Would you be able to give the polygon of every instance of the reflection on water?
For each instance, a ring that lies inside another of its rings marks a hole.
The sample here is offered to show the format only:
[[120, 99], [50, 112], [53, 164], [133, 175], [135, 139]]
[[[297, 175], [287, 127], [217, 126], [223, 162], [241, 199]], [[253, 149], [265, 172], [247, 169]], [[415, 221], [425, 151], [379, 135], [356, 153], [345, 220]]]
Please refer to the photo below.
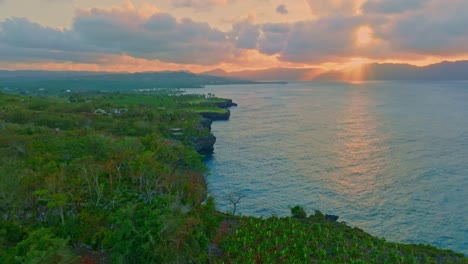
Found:
[[211, 173], [207, 178], [210, 192], [215, 196], [218, 208], [223, 211], [232, 211], [232, 205], [226, 199], [226, 195], [233, 191], [239, 191], [246, 195], [238, 205], [238, 211], [242, 214], [268, 217], [272, 214], [282, 216], [290, 214], [288, 206], [302, 205], [310, 212], [317, 208], [326, 213], [339, 215], [341, 220], [389, 240], [411, 243], [427, 243], [468, 253], [468, 204], [468, 176], [468, 147], [468, 110], [466, 103], [468, 96], [467, 83], [416, 83], [377, 82], [360, 84], [304, 83], [278, 85], [214, 86], [198, 91], [232, 99], [240, 105], [231, 111], [231, 119], [227, 122], [214, 122], [212, 131], [217, 137], [214, 156], [207, 162]]
[[337, 165], [338, 171], [330, 176], [331, 186], [340, 194], [345, 196], [349, 199], [367, 198], [367, 202], [372, 202], [372, 193], [378, 191], [377, 187], [385, 182], [377, 180], [378, 176], [383, 174], [386, 167], [386, 161], [385, 156], [388, 148], [385, 144], [385, 137], [379, 130], [380, 124], [371, 108], [372, 104], [368, 89], [363, 86], [352, 87], [349, 100], [349, 105], [338, 118], [337, 123], [337, 130], [335, 146], [335, 151], [337, 158]]

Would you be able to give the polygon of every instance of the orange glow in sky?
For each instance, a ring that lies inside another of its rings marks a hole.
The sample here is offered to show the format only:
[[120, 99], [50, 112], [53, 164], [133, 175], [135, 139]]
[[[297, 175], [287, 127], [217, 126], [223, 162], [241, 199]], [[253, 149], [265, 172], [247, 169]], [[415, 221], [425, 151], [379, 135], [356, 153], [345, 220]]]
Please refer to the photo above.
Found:
[[358, 83], [362, 81], [364, 79], [365, 71], [365, 65], [371, 62], [369, 60], [365, 58], [354, 58], [349, 61], [349, 62], [344, 64], [345, 73], [343, 77], [343, 81], [354, 83]]
[[361, 26], [363, 27], [359, 27], [356, 33], [356, 44], [359, 46], [365, 46], [371, 43], [373, 38], [372, 37], [373, 33], [372, 29], [368, 26]]
[[[445, 0], [432, 0], [425, 4], [415, 5], [406, 0], [394, 5], [391, 0], [305, 0], [301, 1], [259, 0], [244, 1], [238, 0], [158, 0], [84, 0], [76, 1], [28, 0], [28, 9], [24, 5], [24, 1], [0, 0], [0, 69], [13, 70], [21, 69], [111, 71], [123, 71], [130, 72], [143, 71], [186, 70], [197, 73], [218, 69], [229, 71], [255, 70], [273, 68], [308, 68], [313, 69], [303, 78], [308, 80], [327, 70], [346, 70], [348, 80], [359, 80], [363, 75], [363, 65], [367, 63], [405, 63], [418, 66], [424, 66], [445, 61], [468, 60], [468, 38], [458, 33], [465, 27], [464, 21], [453, 15], [455, 10], [461, 13], [468, 13], [468, 5], [447, 5]], [[465, 0], [452, 0], [460, 3]]]

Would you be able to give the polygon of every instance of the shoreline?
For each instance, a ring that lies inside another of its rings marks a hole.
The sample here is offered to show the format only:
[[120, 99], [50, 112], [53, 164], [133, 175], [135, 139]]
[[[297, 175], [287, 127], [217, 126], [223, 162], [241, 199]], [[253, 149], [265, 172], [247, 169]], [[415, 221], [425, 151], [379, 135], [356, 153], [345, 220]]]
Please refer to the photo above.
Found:
[[[359, 226], [348, 226], [346, 222], [336, 222], [339, 216], [333, 215], [324, 215], [325, 221], [333, 222], [339, 225], [343, 225], [351, 228], [360, 230], [366, 234], [377, 239], [383, 239], [385, 242], [385, 237], [380, 237], [372, 235], [366, 231], [359, 228]], [[419, 243], [417, 244], [413, 243], [395, 242], [391, 241], [389, 242], [401, 245], [410, 246], [420, 246], [422, 245], [432, 247], [435, 249], [445, 251], [450, 251], [457, 254], [461, 254], [466, 257], [467, 255], [461, 252], [456, 251], [452, 249], [444, 248], [440, 248], [434, 245], [430, 244], [423, 244]], [[228, 106], [222, 105], [216, 105], [219, 107], [225, 109], [229, 111], [229, 115], [227, 118], [223, 117], [217, 119], [215, 114], [215, 119], [211, 119], [208, 117], [210, 115], [202, 115], [204, 119], [210, 119], [212, 124], [212, 122], [216, 121], [224, 121], [229, 120], [230, 114], [229, 108], [232, 106], [239, 106], [231, 100], [233, 99], [223, 99], [230, 103]], [[222, 215], [226, 218], [232, 218], [232, 217], [236, 218], [238, 217], [243, 218], [248, 217], [246, 218], [264, 219], [260, 217], [249, 215], [236, 216], [216, 209], [217, 212]], [[285, 216], [283, 217], [279, 217], [279, 219], [287, 219], [291, 216]], [[265, 219], [268, 219], [277, 216], [270, 216]], [[211, 134], [211, 125], [210, 123], [209, 130]], [[214, 148], [214, 144], [217, 142], [213, 142], [213, 150]], [[314, 217], [312, 214], [308, 217]], [[212, 155], [212, 151], [209, 155]], [[208, 191], [208, 185], [207, 188]]]

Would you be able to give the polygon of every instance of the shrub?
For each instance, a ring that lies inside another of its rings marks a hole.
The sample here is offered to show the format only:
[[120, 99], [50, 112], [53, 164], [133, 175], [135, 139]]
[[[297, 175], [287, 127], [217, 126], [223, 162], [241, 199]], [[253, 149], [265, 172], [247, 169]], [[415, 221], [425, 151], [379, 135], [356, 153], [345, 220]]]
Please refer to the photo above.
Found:
[[305, 219], [307, 216], [307, 215], [303, 207], [297, 205], [297, 206], [290, 208], [292, 216], [295, 218], [301, 219]]

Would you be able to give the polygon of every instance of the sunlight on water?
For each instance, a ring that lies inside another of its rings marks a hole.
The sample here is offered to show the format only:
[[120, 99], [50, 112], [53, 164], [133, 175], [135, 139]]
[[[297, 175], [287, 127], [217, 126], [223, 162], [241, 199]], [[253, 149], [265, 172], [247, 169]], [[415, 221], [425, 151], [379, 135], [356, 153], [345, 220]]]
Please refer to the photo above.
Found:
[[388, 148], [384, 144], [384, 135], [378, 131], [380, 125], [375, 116], [369, 108], [371, 104], [367, 89], [359, 87], [353, 87], [349, 98], [350, 104], [343, 112], [337, 121], [338, 128], [335, 145], [336, 150], [334, 151], [338, 157], [337, 166], [341, 170], [330, 177], [331, 183], [338, 193], [346, 196], [350, 199], [357, 197], [368, 196], [377, 191], [377, 186], [384, 182], [377, 182], [377, 177], [382, 174], [386, 166], [385, 153]]
[[289, 206], [302, 205], [312, 214], [315, 209], [340, 216], [340, 220], [392, 241], [415, 243], [427, 243], [468, 253], [468, 176], [468, 142], [468, 88], [468, 83], [460, 82], [443, 83], [393, 82], [367, 82], [359, 84], [313, 83], [294, 83], [286, 85], [252, 85], [214, 86], [193, 91], [201, 93], [213, 93], [218, 96], [233, 99], [240, 106], [231, 110], [231, 119], [226, 122], [214, 122], [212, 131], [217, 137], [214, 155], [206, 161], [211, 173], [207, 177], [209, 189], [221, 211], [231, 211], [232, 207], [225, 197], [232, 191], [238, 191], [246, 195], [238, 205], [238, 212], [244, 215], [269, 216], [273, 214], [281, 216], [289, 215]]

